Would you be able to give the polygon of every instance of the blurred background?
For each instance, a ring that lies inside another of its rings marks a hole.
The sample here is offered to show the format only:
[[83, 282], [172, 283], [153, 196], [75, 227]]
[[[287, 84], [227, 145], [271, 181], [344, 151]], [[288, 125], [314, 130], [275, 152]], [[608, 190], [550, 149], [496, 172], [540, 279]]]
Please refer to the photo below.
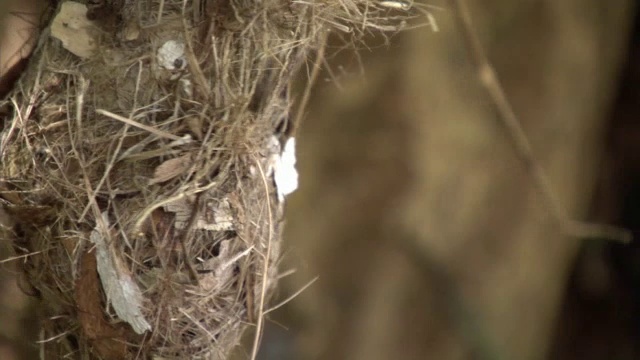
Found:
[[[262, 360], [352, 359], [357, 360], [410, 359], [554, 359], [640, 359], [640, 242], [622, 245], [599, 239], [574, 239], [560, 234], [525, 167], [519, 159], [489, 97], [479, 83], [449, 1], [427, 0], [440, 32], [426, 26], [388, 38], [370, 37], [351, 51], [338, 34], [332, 38], [307, 116], [297, 136], [301, 188], [287, 199], [286, 252], [280, 269], [296, 271], [283, 279], [276, 301], [286, 299], [318, 276], [318, 281], [270, 315], [260, 356]], [[640, 34], [636, 2], [629, 0], [469, 0], [475, 29], [496, 68], [506, 92], [559, 199], [572, 218], [619, 225], [634, 230], [640, 229]], [[13, 264], [3, 261], [0, 286], [0, 359], [31, 359], [37, 356], [29, 345], [37, 336], [33, 307], [19, 289]], [[3, 31], [0, 44], [0, 91], [17, 72], [8, 59], [21, 59], [12, 43], [37, 23], [36, 10], [25, 1], [0, 0]], [[3, 256], [10, 256], [9, 243], [2, 241]], [[238, 359], [247, 359], [246, 351], [239, 350]]]

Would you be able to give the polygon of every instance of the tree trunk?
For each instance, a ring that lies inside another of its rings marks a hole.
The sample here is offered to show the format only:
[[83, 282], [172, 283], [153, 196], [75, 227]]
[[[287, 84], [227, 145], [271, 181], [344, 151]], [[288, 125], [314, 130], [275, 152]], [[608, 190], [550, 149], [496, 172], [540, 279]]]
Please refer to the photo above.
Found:
[[[327, 83], [312, 103], [311, 118], [301, 132], [302, 190], [293, 200], [286, 236], [307, 262], [292, 286], [296, 289], [318, 274], [319, 282], [292, 304], [308, 326], [301, 340], [309, 359], [546, 359], [569, 268], [580, 242], [560, 234], [531, 179], [511, 147], [510, 140], [477, 77], [450, 10], [434, 12], [441, 32], [415, 31], [396, 38], [391, 53], [383, 50], [363, 55], [367, 80], [343, 78], [339, 90]], [[561, 202], [574, 218], [584, 218], [595, 182], [594, 173], [601, 155], [602, 126], [620, 65], [631, 19], [631, 4], [627, 0], [604, 6], [598, 1], [471, 1], [475, 27], [496, 67], [506, 91]]]

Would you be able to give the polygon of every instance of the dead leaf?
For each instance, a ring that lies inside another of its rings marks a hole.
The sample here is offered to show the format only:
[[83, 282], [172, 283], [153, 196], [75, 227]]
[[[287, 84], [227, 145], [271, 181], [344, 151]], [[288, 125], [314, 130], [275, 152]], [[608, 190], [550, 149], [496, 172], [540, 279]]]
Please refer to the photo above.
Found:
[[[212, 201], [208, 202], [203, 210], [195, 220], [194, 229], [218, 231], [234, 230], [233, 220], [234, 220], [229, 200], [225, 198], [219, 201]], [[181, 230], [185, 228], [190, 221], [193, 208], [193, 203], [186, 198], [182, 198], [164, 206], [164, 211], [175, 213], [175, 220], [174, 224], [175, 228]]]
[[207, 204], [203, 213], [197, 220], [195, 227], [199, 229], [218, 231], [233, 230], [233, 218], [229, 202], [226, 198], [218, 202], [211, 202]]
[[75, 284], [75, 296], [78, 309], [78, 319], [84, 333], [96, 349], [99, 354], [105, 359], [124, 359], [126, 355], [126, 346], [123, 338], [125, 335], [125, 329], [116, 325], [112, 325], [105, 317], [101, 303], [101, 299], [98, 279], [96, 257], [91, 253], [85, 253], [81, 259], [81, 270], [78, 278]]
[[233, 275], [233, 267], [226, 263], [231, 257], [229, 240], [223, 240], [220, 245], [220, 251], [218, 256], [205, 261], [202, 265], [202, 269], [208, 271], [200, 280], [200, 288], [206, 293], [216, 292], [220, 291], [220, 285], [228, 283]]
[[150, 185], [167, 181], [173, 179], [173, 178], [182, 174], [188, 170], [191, 165], [191, 154], [186, 154], [179, 157], [167, 160], [161, 164], [155, 169], [153, 178], [149, 182]]
[[109, 220], [107, 214], [103, 212], [102, 217], [102, 223], [99, 223], [90, 235], [90, 241], [96, 245], [95, 253], [97, 264], [97, 269], [105, 293], [108, 301], [111, 305], [120, 319], [130, 324], [134, 331], [138, 334], [142, 334], [147, 331], [151, 330], [151, 326], [147, 321], [142, 313], [142, 303], [143, 297], [141, 291], [122, 261], [110, 248], [108, 244], [109, 230]]
[[195, 116], [191, 116], [186, 119], [186, 123], [190, 131], [195, 135], [196, 139], [201, 140], [203, 139], [202, 124], [202, 119], [199, 117]]
[[125, 27], [123, 36], [126, 41], [132, 41], [138, 39], [140, 35], [140, 27], [137, 20], [130, 20]]
[[87, 7], [83, 4], [71, 1], [67, 1], [62, 4], [59, 12], [54, 19], [51, 26], [51, 35], [61, 41], [65, 49], [82, 58], [89, 58], [94, 52], [96, 48], [95, 33], [95, 24], [87, 18]]

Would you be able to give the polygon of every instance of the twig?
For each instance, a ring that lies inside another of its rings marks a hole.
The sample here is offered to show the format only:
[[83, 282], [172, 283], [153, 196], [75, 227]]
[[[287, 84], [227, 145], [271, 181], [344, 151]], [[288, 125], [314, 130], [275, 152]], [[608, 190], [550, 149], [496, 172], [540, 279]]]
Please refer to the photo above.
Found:
[[15, 256], [0, 260], [0, 264], [2, 264], [16, 260], [25, 259], [30, 256], [36, 255], [42, 253], [46, 251], [47, 250], [40, 250], [42, 251], [38, 251], [29, 253], [23, 255]]
[[315, 278], [314, 278], [305, 285], [288, 297], [284, 300], [268, 309], [268, 310], [264, 311], [264, 315], [265, 315], [278, 309], [285, 305], [301, 294], [303, 292], [316, 282], [319, 278], [317, 275]]
[[499, 118], [508, 133], [517, 154], [532, 177], [536, 186], [541, 194], [551, 215], [566, 235], [581, 238], [600, 238], [628, 243], [633, 238], [628, 230], [608, 225], [596, 224], [573, 220], [569, 217], [552, 188], [549, 178], [535, 157], [530, 143], [524, 131], [520, 122], [507, 98], [494, 69], [489, 60], [479, 39], [473, 29], [470, 14], [464, 0], [452, 0], [455, 10], [455, 14], [481, 83], [489, 95], [498, 112]]
[[180, 140], [182, 137], [145, 125], [135, 121], [113, 113], [109, 111], [102, 109], [97, 109], [94, 111], [98, 114], [106, 116], [110, 118], [141, 129], [145, 130], [158, 136], [163, 138], [167, 138], [173, 140]]

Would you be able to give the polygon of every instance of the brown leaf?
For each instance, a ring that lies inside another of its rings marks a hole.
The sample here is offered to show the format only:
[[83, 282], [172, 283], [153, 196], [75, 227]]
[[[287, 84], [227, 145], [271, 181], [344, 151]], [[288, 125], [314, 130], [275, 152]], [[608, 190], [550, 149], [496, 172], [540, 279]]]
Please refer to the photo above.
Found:
[[186, 172], [191, 165], [191, 154], [186, 154], [179, 157], [167, 160], [161, 164], [155, 169], [153, 178], [150, 180], [149, 184], [154, 184], [164, 182], [172, 179]]
[[86, 252], [82, 257], [81, 270], [78, 278], [75, 284], [75, 295], [78, 308], [78, 316], [80, 324], [84, 333], [93, 345], [102, 358], [107, 359], [122, 359], [126, 358], [126, 340], [124, 337], [126, 333], [125, 329], [121, 327], [116, 327], [110, 323], [105, 317], [100, 294], [98, 274], [95, 254]]

